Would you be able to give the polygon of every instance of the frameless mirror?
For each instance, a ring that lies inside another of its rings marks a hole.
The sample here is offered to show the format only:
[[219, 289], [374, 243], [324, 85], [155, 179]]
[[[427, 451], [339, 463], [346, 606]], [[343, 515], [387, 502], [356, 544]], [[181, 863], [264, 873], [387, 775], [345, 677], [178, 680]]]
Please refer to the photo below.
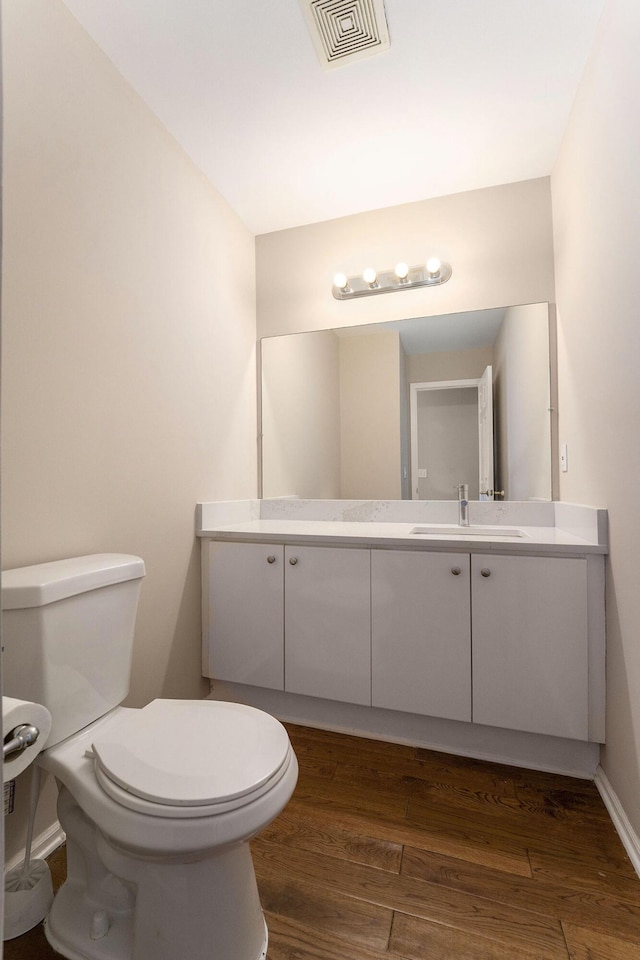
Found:
[[261, 342], [262, 497], [295, 496], [308, 499], [455, 499], [458, 483], [468, 483], [470, 499], [548, 500], [552, 498], [551, 412], [553, 343], [549, 304], [543, 303], [265, 338]]

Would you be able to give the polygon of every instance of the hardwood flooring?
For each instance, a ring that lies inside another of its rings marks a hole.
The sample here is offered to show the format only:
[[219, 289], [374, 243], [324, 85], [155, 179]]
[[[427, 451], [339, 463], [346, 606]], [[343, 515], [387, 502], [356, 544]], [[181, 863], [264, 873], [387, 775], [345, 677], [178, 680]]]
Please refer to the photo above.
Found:
[[[301, 727], [287, 725], [301, 767], [297, 789], [286, 810], [252, 844], [256, 874], [270, 934], [268, 960], [616, 960], [640, 960], [640, 884], [593, 783]], [[55, 956], [39, 929], [5, 944], [5, 960], [46, 960]], [[62, 857], [57, 852], [52, 860], [59, 872]]]

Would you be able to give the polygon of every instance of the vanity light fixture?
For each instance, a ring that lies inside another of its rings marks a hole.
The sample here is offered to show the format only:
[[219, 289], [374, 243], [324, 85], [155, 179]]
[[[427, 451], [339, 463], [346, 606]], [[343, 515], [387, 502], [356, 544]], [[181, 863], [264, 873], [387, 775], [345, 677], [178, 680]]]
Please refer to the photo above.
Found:
[[394, 270], [378, 273], [373, 267], [367, 267], [360, 276], [348, 277], [343, 273], [335, 274], [331, 293], [335, 299], [343, 300], [398, 290], [404, 290], [422, 286], [440, 285], [448, 280], [453, 272], [451, 266], [432, 256], [423, 265], [411, 266], [402, 261], [397, 264]]
[[337, 273], [334, 277], [334, 286], [338, 289], [344, 293], [350, 292], [351, 288], [350, 288], [348, 280], [345, 274], [341, 273]]
[[409, 266], [404, 262], [399, 262], [395, 268], [395, 274], [401, 282], [407, 282], [409, 271]]

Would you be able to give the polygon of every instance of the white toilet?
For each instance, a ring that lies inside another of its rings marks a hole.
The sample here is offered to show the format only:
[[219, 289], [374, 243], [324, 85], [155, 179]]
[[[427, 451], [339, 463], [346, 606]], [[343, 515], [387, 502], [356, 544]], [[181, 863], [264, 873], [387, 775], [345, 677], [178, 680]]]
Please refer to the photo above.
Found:
[[68, 874], [45, 923], [46, 936], [55, 950], [73, 960], [258, 960], [266, 955], [267, 938], [248, 841], [275, 818], [288, 802], [297, 781], [297, 762], [284, 727], [271, 716], [245, 705], [211, 701], [156, 700], [140, 710], [119, 707], [128, 692], [135, 617], [144, 564], [140, 558], [117, 554], [99, 554], [5, 571], [2, 579], [4, 695], [43, 703], [53, 716], [51, 733], [37, 763], [54, 774], [59, 785], [58, 816], [67, 836]]

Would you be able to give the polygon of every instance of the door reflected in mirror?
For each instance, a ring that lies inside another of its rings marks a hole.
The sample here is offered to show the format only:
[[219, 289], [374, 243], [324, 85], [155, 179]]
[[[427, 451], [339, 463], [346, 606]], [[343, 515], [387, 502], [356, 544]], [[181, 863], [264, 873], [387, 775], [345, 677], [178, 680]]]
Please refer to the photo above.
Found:
[[[262, 497], [297, 496], [306, 499], [456, 499], [458, 483], [469, 483], [471, 499], [494, 499], [494, 490], [510, 500], [552, 499], [551, 408], [552, 382], [549, 305], [544, 303], [266, 338], [261, 341], [262, 393]], [[418, 416], [418, 406], [429, 407], [423, 418]], [[490, 367], [492, 386], [486, 379]]]

